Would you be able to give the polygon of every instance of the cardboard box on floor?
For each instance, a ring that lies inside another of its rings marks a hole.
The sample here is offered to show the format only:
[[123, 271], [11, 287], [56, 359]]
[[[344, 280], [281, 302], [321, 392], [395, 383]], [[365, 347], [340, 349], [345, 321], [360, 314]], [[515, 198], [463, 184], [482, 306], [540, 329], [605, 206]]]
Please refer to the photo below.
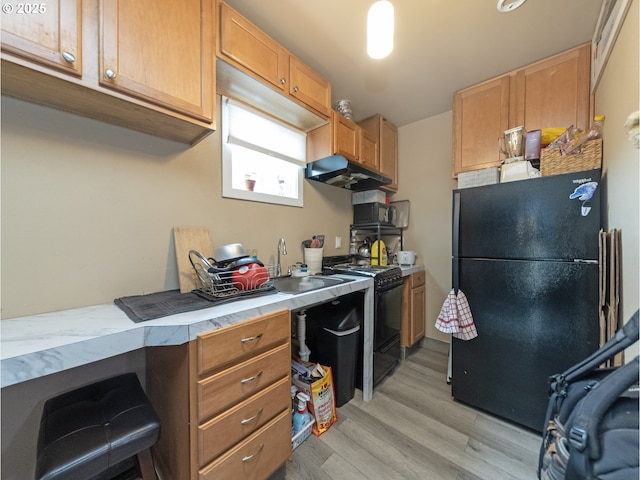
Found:
[[[308, 395], [311, 399], [307, 402], [310, 414], [315, 418], [315, 423], [313, 426], [313, 433], [318, 436], [325, 432], [337, 419], [333, 381], [331, 367], [305, 362], [298, 359], [292, 359], [292, 381], [294, 386]], [[301, 380], [299, 376], [308, 375], [319, 365], [322, 371], [322, 377], [310, 383]]]

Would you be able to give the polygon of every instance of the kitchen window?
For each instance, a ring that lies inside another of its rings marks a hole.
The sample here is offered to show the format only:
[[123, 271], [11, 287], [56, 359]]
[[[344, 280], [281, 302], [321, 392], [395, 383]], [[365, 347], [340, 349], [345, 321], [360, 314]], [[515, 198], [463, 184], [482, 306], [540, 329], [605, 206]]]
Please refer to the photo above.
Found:
[[303, 203], [303, 189], [304, 169], [306, 165], [306, 134], [258, 111], [245, 104], [222, 96], [222, 193], [224, 197], [302, 207]]

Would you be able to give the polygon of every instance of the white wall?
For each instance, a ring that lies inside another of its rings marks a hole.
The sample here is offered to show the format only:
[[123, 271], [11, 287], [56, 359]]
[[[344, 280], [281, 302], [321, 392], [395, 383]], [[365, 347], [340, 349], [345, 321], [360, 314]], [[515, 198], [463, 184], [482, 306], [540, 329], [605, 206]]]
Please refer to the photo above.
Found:
[[[628, 139], [623, 126], [629, 114], [640, 109], [639, 26], [639, 8], [637, 0], [633, 0], [622, 27], [595, 94], [595, 112], [606, 115], [603, 140], [604, 160], [603, 170], [605, 181], [607, 203], [604, 210], [605, 229], [621, 229], [622, 239], [621, 321], [626, 321], [639, 307], [640, 281], [639, 283], [640, 251], [639, 239], [640, 171], [640, 150], [634, 147]], [[638, 354], [639, 349], [637, 345], [627, 353], [626, 358], [629, 359]]]
[[451, 163], [452, 155], [452, 112], [447, 112], [399, 128], [399, 191], [393, 199], [410, 199], [410, 216], [409, 227], [405, 237], [405, 249], [417, 251], [417, 263], [425, 265], [426, 277], [426, 336], [448, 342], [450, 336], [437, 331], [434, 326], [444, 300], [451, 288], [451, 192], [458, 184], [452, 177]]
[[[285, 266], [302, 260], [301, 242], [315, 234], [326, 234], [325, 255], [347, 254], [351, 212], [350, 191], [314, 182], [304, 181], [304, 209], [221, 198], [221, 175], [220, 132], [215, 132], [193, 147], [17, 100], [2, 97], [2, 318], [6, 318], [112, 302], [114, 298], [179, 288], [172, 227], [177, 225], [209, 227], [215, 245], [240, 242], [248, 248], [257, 249], [259, 258], [273, 264], [278, 238], [285, 237], [289, 254], [282, 259]], [[334, 236], [342, 236], [342, 249], [334, 250]]]

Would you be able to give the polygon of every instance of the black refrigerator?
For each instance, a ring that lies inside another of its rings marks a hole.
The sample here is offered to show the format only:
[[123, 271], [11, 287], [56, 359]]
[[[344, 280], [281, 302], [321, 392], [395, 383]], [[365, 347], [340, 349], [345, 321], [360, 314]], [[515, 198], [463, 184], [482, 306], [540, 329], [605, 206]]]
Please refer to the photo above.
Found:
[[599, 169], [453, 191], [453, 287], [466, 295], [478, 334], [476, 338], [465, 341], [452, 337], [452, 395], [456, 399], [534, 430], [542, 431], [548, 396], [548, 377], [573, 365], [597, 349], [599, 341], [599, 276], [600, 174]]

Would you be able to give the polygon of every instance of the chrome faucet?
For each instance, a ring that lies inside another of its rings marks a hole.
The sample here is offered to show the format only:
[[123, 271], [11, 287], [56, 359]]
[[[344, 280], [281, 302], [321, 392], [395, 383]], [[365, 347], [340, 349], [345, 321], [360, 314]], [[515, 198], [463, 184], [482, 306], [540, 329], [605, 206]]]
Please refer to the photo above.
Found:
[[278, 242], [277, 249], [277, 264], [276, 277], [281, 277], [282, 275], [281, 260], [281, 254], [283, 255], [287, 255], [286, 243], [284, 238], [280, 238]]

